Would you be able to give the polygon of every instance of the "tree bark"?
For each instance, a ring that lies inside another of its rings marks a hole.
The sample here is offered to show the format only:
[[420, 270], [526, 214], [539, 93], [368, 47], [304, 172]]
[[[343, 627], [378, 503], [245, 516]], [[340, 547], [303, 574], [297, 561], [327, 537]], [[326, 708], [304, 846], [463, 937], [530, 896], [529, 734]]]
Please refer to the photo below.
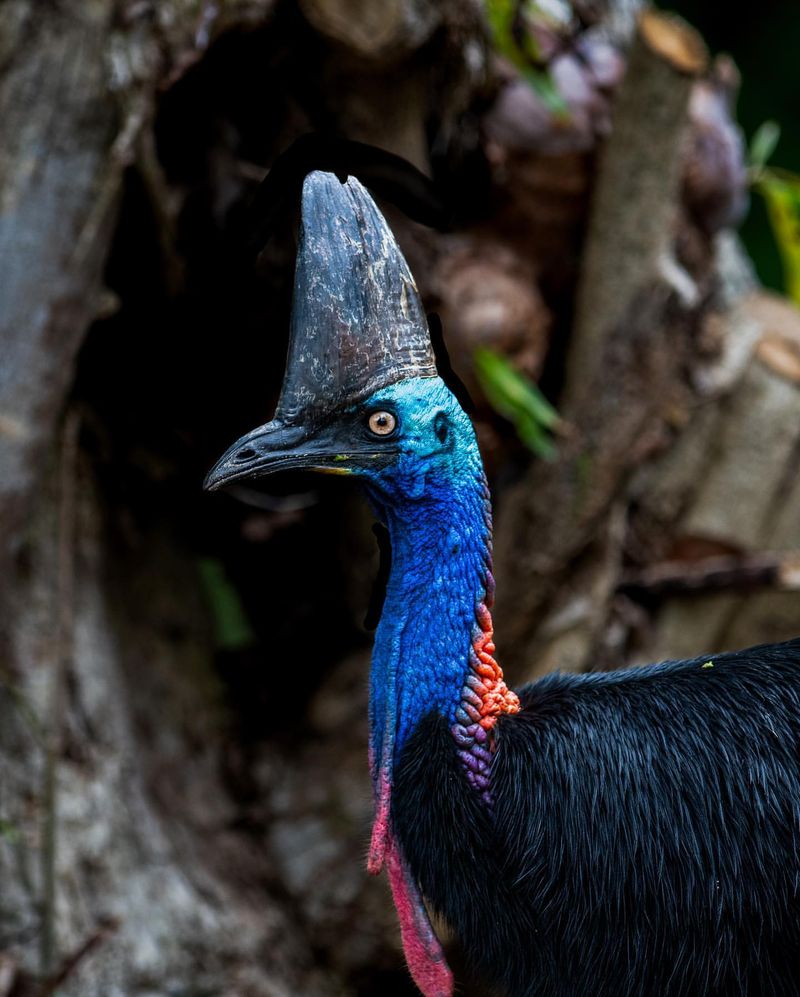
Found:
[[0, 520], [3, 524], [2, 659], [0, 666], [0, 948], [3, 954], [3, 993], [129, 995], [190, 986], [257, 994], [330, 992], [284, 902], [270, 889], [260, 895], [242, 884], [274, 880], [271, 862], [233, 824], [233, 802], [219, 771], [227, 722], [211, 660], [196, 572], [174, 545], [149, 544], [128, 560], [107, 534], [105, 503], [86, 459], [76, 460], [78, 410], [68, 416], [60, 455], [56, 444], [65, 396], [72, 386], [76, 354], [90, 324], [112, 302], [102, 283], [126, 166], [135, 160], [139, 131], [149, 126], [158, 81], [208, 41], [183, 34], [196, 26], [194, 5], [161, 5], [168, 31], [102, 0], [83, 4], [6, 4], [0, 70], [0, 323]]
[[[649, 10], [641, 15], [631, 49], [626, 73], [615, 104], [611, 136], [600, 158], [576, 299], [576, 308], [567, 368], [564, 403], [568, 412], [582, 392], [593, 387], [595, 368], [602, 364], [604, 343], [610, 331], [622, 323], [633, 301], [657, 281], [668, 283], [676, 270], [672, 245], [692, 84], [707, 68], [707, 54], [701, 38], [683, 22]], [[693, 287], [687, 273], [681, 286]]]
[[3, 363], [0, 369], [0, 517], [5, 525], [4, 545], [18, 539], [26, 505], [44, 455], [53, 438], [63, 399], [70, 385], [74, 358], [86, 328], [101, 308], [101, 274], [110, 240], [123, 165], [111, 151], [119, 125], [119, 111], [107, 89], [106, 58], [113, 6], [110, 0], [94, 0], [68, 10], [18, 2], [6, 7], [0, 93], [0, 275], [0, 337], [3, 343]]

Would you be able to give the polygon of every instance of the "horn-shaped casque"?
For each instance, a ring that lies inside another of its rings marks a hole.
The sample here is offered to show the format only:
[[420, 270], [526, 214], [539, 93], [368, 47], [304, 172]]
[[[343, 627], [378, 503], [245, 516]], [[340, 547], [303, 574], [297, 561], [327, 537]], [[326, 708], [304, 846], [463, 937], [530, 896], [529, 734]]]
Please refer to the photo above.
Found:
[[[324, 452], [327, 443], [318, 433], [331, 418], [387, 386], [410, 377], [436, 377], [437, 371], [424, 309], [414, 279], [387, 223], [366, 189], [352, 176], [344, 184], [332, 173], [316, 171], [308, 175], [303, 185], [300, 239], [295, 276], [287, 365], [281, 393], [272, 421], [241, 438], [224, 454], [206, 478], [205, 488], [213, 490], [280, 470], [309, 464], [316, 447]], [[309, 443], [301, 453], [299, 443], [315, 438], [316, 444]]]
[[436, 376], [436, 367], [423, 306], [411, 272], [385, 220], [367, 190], [352, 176], [343, 185], [333, 173], [313, 172], [306, 178], [303, 189], [300, 241], [296, 269], [287, 368], [275, 418], [286, 425], [315, 422], [345, 405], [359, 402], [382, 387], [411, 376]]

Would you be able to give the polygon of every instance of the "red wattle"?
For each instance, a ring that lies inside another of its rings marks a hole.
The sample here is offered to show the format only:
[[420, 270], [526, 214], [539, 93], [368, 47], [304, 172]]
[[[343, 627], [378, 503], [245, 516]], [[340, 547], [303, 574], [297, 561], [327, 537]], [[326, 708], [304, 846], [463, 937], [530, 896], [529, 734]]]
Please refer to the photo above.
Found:
[[398, 915], [404, 952], [409, 971], [415, 983], [425, 997], [452, 997], [454, 981], [440, 944], [433, 930], [420, 893], [408, 871], [398, 846], [391, 833], [387, 828], [385, 857], [394, 902]]
[[367, 864], [368, 872], [373, 875], [379, 874], [386, 858], [390, 840], [390, 831], [389, 827], [390, 813], [391, 785], [386, 771], [381, 771], [379, 777], [371, 839]]

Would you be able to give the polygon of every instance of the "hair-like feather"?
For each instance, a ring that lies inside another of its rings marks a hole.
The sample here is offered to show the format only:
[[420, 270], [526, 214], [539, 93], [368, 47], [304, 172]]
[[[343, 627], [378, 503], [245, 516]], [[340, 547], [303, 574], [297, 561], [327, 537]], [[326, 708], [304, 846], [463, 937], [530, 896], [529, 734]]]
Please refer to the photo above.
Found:
[[438, 190], [431, 179], [403, 158], [378, 147], [348, 139], [314, 133], [309, 133], [300, 137], [277, 158], [253, 196], [248, 215], [249, 233], [247, 246], [254, 255], [260, 252], [272, 232], [277, 228], [276, 219], [285, 211], [295, 212], [306, 175], [314, 171], [324, 171], [336, 174], [343, 184], [349, 176], [356, 176], [371, 190], [402, 210], [409, 218], [434, 228], [447, 229], [449, 222], [449, 213]]
[[393, 820], [408, 862], [430, 903], [452, 925], [476, 971], [512, 997], [682, 997], [686, 995], [787, 997], [800, 991], [800, 639], [721, 655], [605, 674], [551, 675], [520, 690], [522, 712], [499, 720], [497, 750], [492, 767], [493, 809], [482, 809], [453, 752], [449, 728], [430, 713], [410, 738], [395, 770]]

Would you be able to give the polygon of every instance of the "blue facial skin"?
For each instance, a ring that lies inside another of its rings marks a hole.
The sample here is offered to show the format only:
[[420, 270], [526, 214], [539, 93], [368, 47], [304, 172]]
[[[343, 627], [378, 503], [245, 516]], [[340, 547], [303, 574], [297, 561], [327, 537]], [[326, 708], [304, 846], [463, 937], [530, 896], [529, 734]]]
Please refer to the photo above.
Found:
[[367, 420], [371, 412], [389, 411], [398, 421], [393, 435], [376, 439], [376, 452], [382, 444], [400, 451], [385, 468], [352, 468], [362, 479], [375, 511], [389, 530], [392, 552], [392, 567], [373, 653], [370, 702], [373, 759], [390, 768], [418, 720], [435, 709], [452, 724], [469, 668], [469, 655], [476, 626], [476, 606], [485, 599], [491, 552], [491, 527], [487, 484], [472, 425], [452, 394], [439, 378], [412, 378], [383, 389], [358, 408]]

